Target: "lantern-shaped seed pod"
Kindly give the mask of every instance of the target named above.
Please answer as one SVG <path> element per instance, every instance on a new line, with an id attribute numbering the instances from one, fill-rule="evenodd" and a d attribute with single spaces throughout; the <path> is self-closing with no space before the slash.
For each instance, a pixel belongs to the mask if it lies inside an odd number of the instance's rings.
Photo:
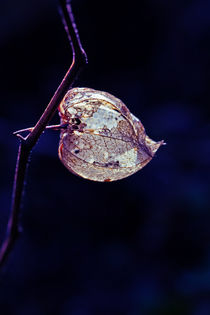
<path id="1" fill-rule="evenodd" d="M 122 101 L 106 92 L 99 91 L 89 88 L 73 88 L 67 92 L 59 107 L 59 112 L 61 119 L 61 124 L 68 124 L 66 129 L 61 130 L 59 149 L 59 158 L 69 171 L 84 178 L 95 181 L 108 182 L 118 180 L 129 176 L 144 167 L 152 158 L 157 150 L 163 143 L 163 141 L 155 142 L 148 137 L 142 124 L 128 109 Z"/>

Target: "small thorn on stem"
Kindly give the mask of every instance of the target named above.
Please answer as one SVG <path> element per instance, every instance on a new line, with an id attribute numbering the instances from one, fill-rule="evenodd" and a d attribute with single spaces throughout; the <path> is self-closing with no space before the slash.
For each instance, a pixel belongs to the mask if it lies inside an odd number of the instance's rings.
<path id="1" fill-rule="evenodd" d="M 30 132 L 34 129 L 32 127 L 30 128 L 23 129 L 13 132 L 13 135 L 17 135 L 15 136 L 20 137 L 20 133 L 28 131 Z"/>
<path id="2" fill-rule="evenodd" d="M 51 130 L 58 130 L 67 128 L 68 124 L 66 123 L 64 124 L 54 125 L 46 126 L 45 130 L 46 129 Z M 26 139 L 24 138 L 20 135 L 20 133 L 27 132 L 32 132 L 34 128 L 35 127 L 28 127 L 30 128 L 23 129 L 13 132 L 13 136 L 14 135 L 21 138 L 22 139 Z"/>
<path id="3" fill-rule="evenodd" d="M 22 140 L 26 140 L 27 139 L 18 133 L 14 134 L 20 139 Z"/>

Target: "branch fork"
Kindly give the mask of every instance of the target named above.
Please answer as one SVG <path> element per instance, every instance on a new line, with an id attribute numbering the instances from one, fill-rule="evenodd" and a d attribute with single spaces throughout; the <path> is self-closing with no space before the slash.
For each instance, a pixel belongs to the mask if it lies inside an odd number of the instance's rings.
<path id="1" fill-rule="evenodd" d="M 13 133 L 15 135 L 20 139 L 20 143 L 18 153 L 14 180 L 12 201 L 10 217 L 8 223 L 6 237 L 0 249 L 0 267 L 3 266 L 17 239 L 19 234 L 19 224 L 20 208 L 24 184 L 29 157 L 31 151 L 36 144 L 43 131 L 46 129 L 53 129 L 64 128 L 67 126 L 61 125 L 47 126 L 49 122 L 54 115 L 60 103 L 67 92 L 74 82 L 82 67 L 87 64 L 87 55 L 82 47 L 70 4 L 70 0 L 60 0 L 60 4 L 63 23 L 71 46 L 73 56 L 71 65 L 58 88 L 38 121 L 34 127 L 21 130 Z M 24 138 L 21 133 L 27 131 L 30 133 Z"/>

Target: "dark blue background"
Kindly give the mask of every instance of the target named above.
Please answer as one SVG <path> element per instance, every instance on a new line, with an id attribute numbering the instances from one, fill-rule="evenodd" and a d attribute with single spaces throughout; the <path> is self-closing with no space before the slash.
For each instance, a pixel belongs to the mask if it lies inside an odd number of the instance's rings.
<path id="1" fill-rule="evenodd" d="M 210 0 L 182 0 L 107 1 L 75 0 L 72 4 L 83 45 L 89 57 L 89 64 L 77 82 L 77 86 L 86 86 L 109 92 L 122 99 L 133 113 L 141 119 L 149 136 L 155 140 L 166 140 L 167 146 L 161 147 L 156 156 L 145 168 L 129 178 L 114 183 L 96 183 L 84 180 L 69 173 L 60 162 L 57 156 L 59 132 L 45 132 L 33 150 L 27 176 L 21 221 L 23 232 L 0 275 L 0 315 L 113 315 L 210 315 L 210 145 Z M 1 149 L 0 178 L 0 240 L 4 238 L 8 218 L 18 143 L 12 132 L 35 124 L 65 73 L 71 61 L 71 52 L 59 17 L 57 1 L 27 0 L 1 0 L 0 8 L 1 94 L 0 117 L 0 145 Z M 58 114 L 53 121 L 58 123 Z"/>

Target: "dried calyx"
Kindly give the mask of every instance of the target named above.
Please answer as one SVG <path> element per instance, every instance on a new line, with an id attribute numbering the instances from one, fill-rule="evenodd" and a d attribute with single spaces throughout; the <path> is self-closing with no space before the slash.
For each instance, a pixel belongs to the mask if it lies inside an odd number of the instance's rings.
<path id="1" fill-rule="evenodd" d="M 142 124 L 129 110 L 123 102 L 109 93 L 87 88 L 73 88 L 67 92 L 59 107 L 59 112 L 61 119 L 61 124 L 68 124 L 66 129 L 61 130 L 59 149 L 59 156 L 63 164 L 73 173 L 89 180 L 109 182 L 127 177 L 144 167 L 152 158 L 158 149 L 165 141 L 155 142 L 148 137 Z"/>

